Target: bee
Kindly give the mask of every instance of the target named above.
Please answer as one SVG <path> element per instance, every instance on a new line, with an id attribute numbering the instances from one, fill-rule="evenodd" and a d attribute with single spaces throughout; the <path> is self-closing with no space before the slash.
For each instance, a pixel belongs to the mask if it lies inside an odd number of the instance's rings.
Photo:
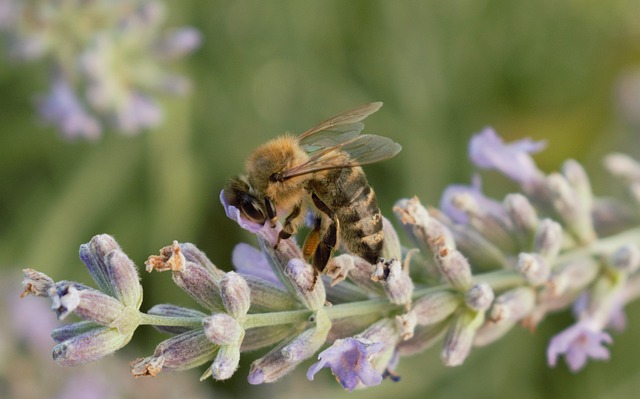
<path id="1" fill-rule="evenodd" d="M 279 212 L 287 213 L 283 226 L 278 235 L 278 241 L 290 238 L 304 219 L 306 209 L 312 209 L 314 217 L 312 229 L 303 246 L 303 256 L 312 263 L 317 275 L 325 270 L 339 239 L 349 251 L 373 264 L 377 263 L 381 254 L 384 238 L 382 216 L 373 190 L 369 185 L 361 166 L 391 158 L 401 150 L 401 146 L 389 138 L 361 133 L 364 127 L 363 120 L 382 106 L 380 101 L 358 107 L 326 120 L 297 136 L 286 134 L 265 143 L 250 154 L 246 161 L 244 174 L 229 181 L 224 191 L 227 202 L 238 208 L 244 217 L 260 224 L 268 223 L 275 228 Z"/>

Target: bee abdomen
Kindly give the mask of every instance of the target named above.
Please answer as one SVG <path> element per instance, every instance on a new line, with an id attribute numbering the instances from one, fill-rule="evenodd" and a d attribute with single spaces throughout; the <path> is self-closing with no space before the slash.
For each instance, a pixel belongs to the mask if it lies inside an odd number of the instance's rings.
<path id="1" fill-rule="evenodd" d="M 369 262 L 375 264 L 380 256 L 382 249 L 384 236 L 383 231 L 382 218 L 373 189 L 366 184 L 360 192 L 349 205 L 341 208 L 336 212 L 341 225 L 341 235 L 345 243 L 350 251 L 363 258 Z"/>

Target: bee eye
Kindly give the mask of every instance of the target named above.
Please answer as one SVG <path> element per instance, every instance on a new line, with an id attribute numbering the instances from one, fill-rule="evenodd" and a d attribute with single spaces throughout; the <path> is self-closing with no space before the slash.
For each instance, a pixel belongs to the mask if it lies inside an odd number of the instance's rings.
<path id="1" fill-rule="evenodd" d="M 244 214 L 246 216 L 251 220 L 255 222 L 263 224 L 266 220 L 264 214 L 261 209 L 256 206 L 253 201 L 244 201 L 241 205 L 241 210 Z"/>

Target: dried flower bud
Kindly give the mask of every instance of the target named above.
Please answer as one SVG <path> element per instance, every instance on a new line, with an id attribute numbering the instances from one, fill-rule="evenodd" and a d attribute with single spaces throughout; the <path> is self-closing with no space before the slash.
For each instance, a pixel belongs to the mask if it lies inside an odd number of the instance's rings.
<path id="1" fill-rule="evenodd" d="M 43 273 L 37 271 L 33 269 L 23 269 L 24 278 L 22 282 L 24 289 L 23 294 L 22 292 L 21 297 L 25 297 L 26 295 L 31 294 L 37 296 L 49 296 L 50 289 L 55 285 L 54 281 L 50 277 Z"/>
<path id="2" fill-rule="evenodd" d="M 538 224 L 538 228 L 536 229 L 533 250 L 549 261 L 554 259 L 562 248 L 564 238 L 562 228 L 560 224 L 550 219 L 544 219 Z"/>
<path id="3" fill-rule="evenodd" d="M 527 198 L 521 194 L 517 193 L 515 194 L 508 194 L 505 198 L 503 202 L 506 211 L 512 223 L 520 244 L 520 248 L 527 250 L 529 249 L 533 240 L 534 234 L 537 228 L 539 220 L 535 209 Z"/>
<path id="4" fill-rule="evenodd" d="M 94 361 L 112 353 L 124 346 L 130 340 L 131 335 L 124 337 L 115 329 L 104 327 L 100 328 L 95 328 L 85 333 L 78 335 L 55 346 L 52 352 L 54 361 L 62 366 L 74 366 Z"/>
<path id="5" fill-rule="evenodd" d="M 426 254 L 435 251 L 432 247 L 432 241 L 438 237 L 442 237 L 447 246 L 451 248 L 455 248 L 455 243 L 453 235 L 449 229 L 439 221 L 431 217 L 425 207 L 422 205 L 416 196 L 411 199 L 402 199 L 397 201 L 393 209 L 397 217 L 402 223 L 407 233 L 414 243 Z"/>
<path id="6" fill-rule="evenodd" d="M 471 309 L 475 311 L 484 311 L 488 309 L 491 305 L 494 299 L 494 293 L 489 284 L 485 283 L 480 283 L 472 286 L 465 294 L 465 302 L 467 306 Z"/>
<path id="7" fill-rule="evenodd" d="M 217 346 L 207 338 L 202 329 L 188 331 L 170 338 L 158 344 L 152 357 L 144 359 L 139 359 L 132 366 L 135 370 L 142 363 L 149 363 L 152 358 L 158 359 L 162 358 L 162 369 L 173 370 L 187 370 L 198 366 L 214 359 Z"/>
<path id="8" fill-rule="evenodd" d="M 534 309 L 536 298 L 536 294 L 533 288 L 527 287 L 519 287 L 514 289 L 507 291 L 496 298 L 490 312 L 489 318 L 494 322 L 499 322 L 507 320 L 516 322 L 527 316 Z"/>
<path id="9" fill-rule="evenodd" d="M 409 275 L 400 262 L 396 258 L 389 261 L 382 260 L 378 263 L 374 272 L 370 279 L 381 282 L 391 303 L 398 304 L 410 304 L 414 287 L 412 280 Z"/>
<path id="10" fill-rule="evenodd" d="M 417 316 L 415 311 L 412 310 L 407 313 L 400 315 L 396 316 L 397 327 L 400 332 L 401 339 L 404 341 L 411 339 L 413 337 L 415 328 L 417 324 Z"/>
<path id="11" fill-rule="evenodd" d="M 296 296 L 309 310 L 318 310 L 324 306 L 326 295 L 323 283 L 318 283 L 317 276 L 311 266 L 299 259 L 291 259 L 285 268 L 284 273 L 294 290 Z"/>
<path id="12" fill-rule="evenodd" d="M 460 291 L 464 292 L 470 288 L 472 284 L 472 279 L 471 268 L 466 258 L 458 251 L 447 247 L 442 240 L 437 239 L 435 245 L 437 246 L 438 250 L 435 255 L 435 260 L 440 272 L 445 280 L 455 288 Z"/>
<path id="13" fill-rule="evenodd" d="M 220 292 L 219 280 L 214 276 L 204 267 L 198 263 L 186 262 L 184 266 L 180 270 L 172 272 L 172 278 L 175 284 L 187 293 L 201 305 L 211 312 L 220 312 L 225 311 Z"/>
<path id="14" fill-rule="evenodd" d="M 541 285 L 547 282 L 551 273 L 551 269 L 549 265 L 542 256 L 538 255 L 539 254 L 520 253 L 518 257 L 518 261 L 516 268 L 531 286 L 537 286 Z"/>

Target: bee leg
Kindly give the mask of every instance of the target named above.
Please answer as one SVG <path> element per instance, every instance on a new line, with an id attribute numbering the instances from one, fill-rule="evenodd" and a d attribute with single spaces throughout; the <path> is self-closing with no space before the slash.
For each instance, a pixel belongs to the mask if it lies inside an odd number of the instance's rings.
<path id="1" fill-rule="evenodd" d="M 332 254 L 334 248 L 336 247 L 338 238 L 339 224 L 334 212 L 325 204 L 321 201 L 319 197 L 314 193 L 312 197 L 315 206 L 332 220 L 323 235 L 317 247 L 313 257 L 313 267 L 319 272 L 323 272 Z"/>
<path id="2" fill-rule="evenodd" d="M 318 216 L 314 217 L 314 218 L 312 231 L 308 234 L 302 247 L 302 251 L 304 259 L 307 260 L 311 259 L 315 252 L 321 240 L 321 236 L 322 218 Z"/>
<path id="3" fill-rule="evenodd" d="M 296 220 L 301 214 L 301 204 L 297 204 L 293 209 L 290 214 L 286 217 L 284 225 L 281 231 L 279 232 L 277 241 L 275 247 L 276 248 L 281 240 L 290 238 L 297 230 L 297 225 Z"/>

